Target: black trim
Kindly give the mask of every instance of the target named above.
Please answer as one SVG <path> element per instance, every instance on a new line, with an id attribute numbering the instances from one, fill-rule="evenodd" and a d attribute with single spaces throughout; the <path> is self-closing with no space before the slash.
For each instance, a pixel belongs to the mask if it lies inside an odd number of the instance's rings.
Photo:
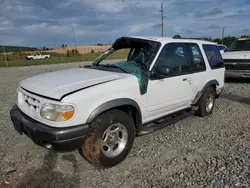
<path id="1" fill-rule="evenodd" d="M 200 98 L 203 94 L 205 91 L 207 87 L 211 86 L 215 86 L 219 85 L 219 82 L 216 80 L 210 80 L 210 81 L 206 83 L 203 87 L 201 91 L 198 92 L 195 98 L 192 103 L 192 105 L 198 104 L 196 103 L 198 102 Z"/>
<path id="2" fill-rule="evenodd" d="M 50 144 L 54 150 L 65 151 L 69 151 L 74 150 L 80 148 L 83 144 L 84 140 L 84 136 L 88 134 L 89 129 L 89 125 L 88 124 L 73 126 L 74 127 L 57 128 L 48 126 L 37 121 L 29 117 L 22 112 L 21 111 L 17 106 L 18 105 L 14 105 L 10 112 L 10 116 L 14 126 L 14 127 L 18 133 L 27 135 L 34 143 L 45 148 L 47 144 Z"/>
<path id="3" fill-rule="evenodd" d="M 35 93 L 23 88 L 24 87 L 20 87 L 27 92 L 40 97 L 43 98 L 50 99 L 48 100 L 60 101 L 65 97 L 72 94 L 85 89 L 89 88 L 105 83 L 110 82 L 118 79 L 112 79 L 114 80 L 110 80 L 99 83 L 89 86 L 81 88 L 77 90 L 75 90 L 64 95 L 59 99 L 53 98 L 46 96 Z"/>
<path id="4" fill-rule="evenodd" d="M 141 124 L 142 120 L 141 111 L 139 105 L 134 100 L 127 98 L 122 98 L 118 99 L 115 99 L 107 102 L 101 105 L 94 110 L 88 118 L 87 121 L 87 123 L 91 123 L 97 116 L 106 111 L 111 109 L 123 106 L 132 106 L 136 108 L 138 112 L 139 116 L 139 124 Z"/>
<path id="5" fill-rule="evenodd" d="M 23 90 L 29 93 L 37 96 L 43 98 L 56 101 L 60 101 L 61 100 L 49 97 L 35 93 L 36 92 L 32 92 L 20 86 Z"/>

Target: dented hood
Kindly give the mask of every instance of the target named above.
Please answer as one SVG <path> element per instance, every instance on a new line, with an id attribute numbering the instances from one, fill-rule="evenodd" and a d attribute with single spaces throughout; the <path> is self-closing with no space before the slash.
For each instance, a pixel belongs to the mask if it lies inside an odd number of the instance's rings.
<path id="1" fill-rule="evenodd" d="M 52 72 L 47 73 L 32 77 L 31 77 L 20 82 L 20 86 L 24 89 L 37 94 L 59 100 L 61 99 L 61 97 L 69 93 L 89 87 L 107 82 L 121 78 L 125 76 L 125 74 L 115 72 L 103 71 L 94 69 L 80 68 L 75 68 L 73 69 L 69 69 Z"/>

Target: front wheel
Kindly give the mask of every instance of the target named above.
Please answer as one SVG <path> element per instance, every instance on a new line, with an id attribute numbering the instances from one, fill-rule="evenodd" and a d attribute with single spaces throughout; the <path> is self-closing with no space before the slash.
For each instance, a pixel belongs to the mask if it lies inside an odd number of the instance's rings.
<path id="1" fill-rule="evenodd" d="M 215 101 L 215 89 L 212 87 L 208 87 L 203 94 L 200 99 L 198 103 L 198 110 L 196 111 L 196 115 L 203 117 L 211 115 L 213 112 L 214 105 Z"/>
<path id="2" fill-rule="evenodd" d="M 132 147 L 134 141 L 135 135 L 135 126 L 131 117 L 126 113 L 122 111 L 117 110 L 113 110 L 105 113 L 99 116 L 91 123 L 90 128 L 90 133 L 86 136 L 83 147 L 81 149 L 82 153 L 87 160 L 89 162 L 93 165 L 99 167 L 112 167 L 120 163 L 126 158 L 130 151 Z"/>

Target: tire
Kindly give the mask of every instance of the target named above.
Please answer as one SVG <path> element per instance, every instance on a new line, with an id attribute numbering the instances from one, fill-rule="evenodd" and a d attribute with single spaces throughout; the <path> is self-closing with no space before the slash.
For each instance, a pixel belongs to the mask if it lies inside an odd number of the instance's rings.
<path id="1" fill-rule="evenodd" d="M 33 60 L 33 58 L 28 59 L 31 60 Z"/>
<path id="2" fill-rule="evenodd" d="M 208 116 L 212 114 L 213 112 L 215 100 L 215 94 L 216 96 L 215 89 L 212 87 L 208 87 L 203 94 L 200 99 L 197 106 L 198 106 L 198 110 L 196 111 L 195 112 L 196 115 L 202 117 Z M 208 104 L 208 102 L 209 98 L 210 100 Z"/>
<path id="3" fill-rule="evenodd" d="M 133 121 L 131 117 L 126 113 L 122 111 L 118 110 L 114 110 L 103 113 L 99 116 L 92 122 L 90 126 L 90 130 L 89 134 L 85 137 L 84 143 L 81 149 L 82 154 L 89 163 L 97 167 L 106 167 L 104 168 L 112 167 L 118 164 L 124 160 L 127 156 L 132 148 L 135 136 L 135 126 Z M 120 129 L 120 133 L 118 130 L 116 133 L 108 134 L 109 130 L 111 130 L 111 126 L 116 127 Z M 111 148 L 113 148 L 115 152 L 112 152 Z M 115 144 L 116 142 L 120 142 L 120 144 Z M 123 138 L 120 141 L 119 138 Z M 126 144 L 124 140 L 127 140 Z M 107 136 L 110 135 L 110 137 Z"/>

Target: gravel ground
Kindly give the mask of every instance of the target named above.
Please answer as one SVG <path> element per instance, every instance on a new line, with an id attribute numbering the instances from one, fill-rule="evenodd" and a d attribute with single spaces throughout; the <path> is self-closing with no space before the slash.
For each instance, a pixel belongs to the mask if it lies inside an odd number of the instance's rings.
<path id="1" fill-rule="evenodd" d="M 0 188 L 5 184 L 9 187 L 27 188 L 25 187 L 39 187 L 43 188 L 48 187 L 70 187 L 74 188 L 83 187 L 117 187 L 121 188 L 156 187 L 218 187 L 222 188 L 237 187 L 250 187 L 250 81 L 230 82 L 226 83 L 226 87 L 222 97 L 216 103 L 214 113 L 211 117 L 201 118 L 192 116 L 156 132 L 152 134 L 136 138 L 132 151 L 125 161 L 113 168 L 104 170 L 98 170 L 89 164 L 79 155 L 77 151 L 68 153 L 57 153 L 51 152 L 33 144 L 28 138 L 17 134 L 12 125 L 9 116 L 9 112 L 16 99 L 16 89 L 19 82 L 25 78 L 41 73 L 65 68 L 78 67 L 80 63 L 73 64 L 53 65 L 33 66 L 29 67 L 0 69 L 0 142 Z"/>

